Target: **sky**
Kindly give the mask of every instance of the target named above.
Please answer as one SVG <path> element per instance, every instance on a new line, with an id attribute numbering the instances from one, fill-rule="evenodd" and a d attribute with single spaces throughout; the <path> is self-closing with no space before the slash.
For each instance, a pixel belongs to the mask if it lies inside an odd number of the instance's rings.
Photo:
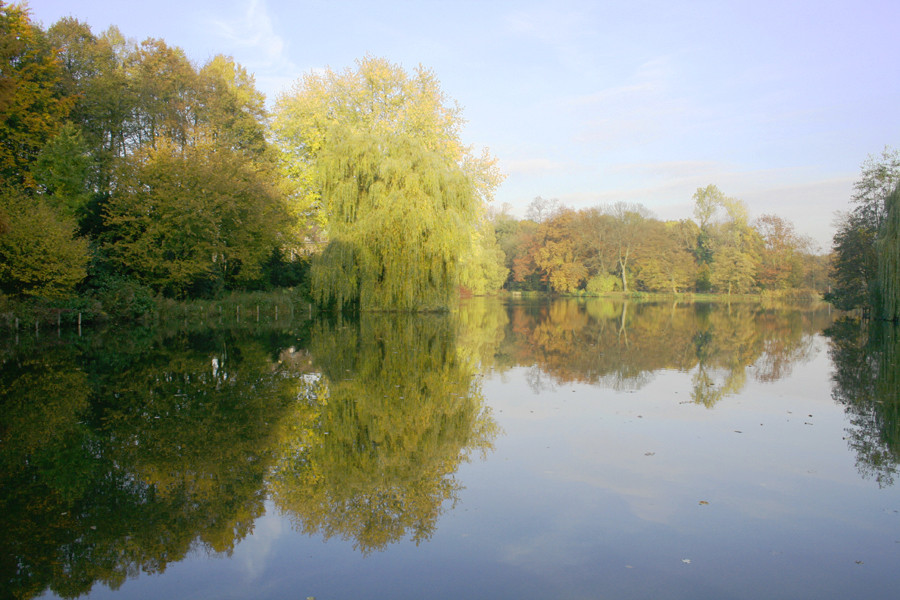
<path id="1" fill-rule="evenodd" d="M 463 142 L 496 155 L 506 178 L 495 194 L 494 205 L 510 204 L 512 214 L 523 217 L 529 203 L 538 196 L 578 209 L 621 201 L 644 204 L 660 219 L 692 218 L 695 189 L 715 183 L 726 195 L 744 200 L 752 218 L 771 212 L 790 220 L 822 250 L 830 249 L 836 211 L 848 210 L 854 182 L 866 157 L 900 145 L 900 46 L 896 41 L 900 4 L 897 0 L 724 0 L 679 2 L 670 0 L 545 1 L 381 0 L 374 2 L 334 0 L 159 0 L 137 3 L 114 0 L 30 0 L 31 19 L 47 27 L 66 15 L 84 21 L 97 35 L 113 24 L 129 39 L 160 38 L 180 48 L 199 66 L 217 54 L 230 55 L 252 73 L 271 104 L 305 73 L 327 67 L 341 71 L 367 55 L 386 58 L 410 71 L 420 65 L 433 70 L 445 93 L 464 109 Z"/>

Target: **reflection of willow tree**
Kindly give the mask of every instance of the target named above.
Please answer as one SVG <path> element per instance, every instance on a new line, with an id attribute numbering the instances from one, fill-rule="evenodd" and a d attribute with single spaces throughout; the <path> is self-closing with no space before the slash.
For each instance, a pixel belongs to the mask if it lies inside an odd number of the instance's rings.
<path id="1" fill-rule="evenodd" d="M 548 378 L 554 383 L 578 382 L 603 385 L 616 389 L 638 389 L 650 380 L 654 372 L 664 369 L 692 371 L 694 401 L 711 407 L 722 398 L 741 389 L 750 373 L 759 381 L 773 381 L 788 374 L 793 363 L 807 359 L 812 349 L 812 337 L 829 319 L 823 311 L 794 309 L 784 310 L 769 309 L 756 304 L 652 304 L 592 300 L 587 302 L 570 299 L 541 304 L 521 304 L 510 307 L 510 331 L 498 357 L 512 357 L 506 367 L 515 364 L 530 366 L 540 376 L 530 375 L 533 386 L 545 386 Z"/>
<path id="2" fill-rule="evenodd" d="M 460 357 L 455 343 L 455 321 L 446 316 L 363 315 L 358 323 L 318 324 L 310 350 L 322 372 L 316 393 L 309 396 L 306 410 L 298 409 L 292 429 L 294 436 L 283 445 L 270 485 L 276 505 L 306 533 L 353 540 L 362 553 L 380 549 L 407 536 L 417 543 L 431 537 L 445 501 L 454 501 L 459 485 L 453 476 L 461 462 L 468 459 L 472 451 L 488 451 L 497 428 L 484 403 L 471 362 Z"/>
<path id="3" fill-rule="evenodd" d="M 873 322 L 866 328 L 855 318 L 845 318 L 838 321 L 826 331 L 830 339 L 830 352 L 834 366 L 832 397 L 845 406 L 851 423 L 846 439 L 857 455 L 857 467 L 863 477 L 875 479 L 881 487 L 894 484 L 900 462 L 900 333 L 897 326 L 891 323 Z"/>
<path id="4" fill-rule="evenodd" d="M 283 369 L 257 339 L 235 339 L 225 333 L 161 340 L 140 340 L 140 335 L 80 342 L 85 353 L 80 354 L 71 346 L 47 349 L 36 360 L 24 361 L 11 358 L 0 365 L 0 406 L 2 413 L 0 456 L 0 585 L 14 598 L 31 598 L 49 588 L 65 598 L 87 593 L 97 581 L 114 588 L 141 572 L 162 572 L 170 562 L 181 560 L 195 545 L 219 552 L 230 552 L 263 510 L 264 478 L 271 463 L 269 448 L 276 444 L 277 421 L 306 384 L 295 372 Z"/>

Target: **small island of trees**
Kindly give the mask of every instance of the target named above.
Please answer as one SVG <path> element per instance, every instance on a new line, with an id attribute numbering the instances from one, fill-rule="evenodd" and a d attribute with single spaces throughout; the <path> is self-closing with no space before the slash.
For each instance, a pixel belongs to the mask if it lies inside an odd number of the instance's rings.
<path id="1" fill-rule="evenodd" d="M 663 222 L 642 205 L 622 202 L 575 211 L 552 199 L 534 198 L 523 220 L 490 202 L 503 177 L 493 156 L 462 143 L 462 109 L 444 93 L 434 73 L 421 66 L 410 72 L 383 58 L 365 56 L 351 69 L 310 73 L 278 97 L 270 112 L 250 73 L 230 57 L 217 55 L 199 67 L 181 49 L 151 38 L 137 44 L 112 27 L 97 36 L 87 24 L 66 17 L 45 29 L 32 22 L 25 6 L 0 3 L 0 314 L 26 304 L 63 307 L 90 301 L 109 314 L 134 317 L 145 313 L 159 299 L 215 298 L 232 291 L 289 288 L 320 306 L 332 309 L 417 311 L 448 308 L 460 295 L 534 291 L 584 295 L 659 293 L 761 294 L 792 299 L 826 298 L 842 309 L 862 309 L 892 321 L 900 315 L 900 206 L 900 156 L 890 150 L 866 163 L 854 193 L 854 208 L 840 219 L 832 256 L 822 255 L 789 221 L 770 213 L 751 221 L 747 205 L 711 185 L 695 191 L 693 218 Z"/>

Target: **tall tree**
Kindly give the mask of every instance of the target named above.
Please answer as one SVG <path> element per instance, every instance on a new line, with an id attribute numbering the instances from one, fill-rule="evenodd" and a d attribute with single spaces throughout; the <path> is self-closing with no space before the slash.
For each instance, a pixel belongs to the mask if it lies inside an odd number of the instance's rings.
<path id="1" fill-rule="evenodd" d="M 542 235 L 543 245 L 538 249 L 535 261 L 538 267 L 545 273 L 550 286 L 554 291 L 567 293 L 575 291 L 587 279 L 588 271 L 583 261 L 582 249 L 577 246 L 577 225 L 581 215 L 572 209 L 563 209 L 539 225 Z"/>
<path id="2" fill-rule="evenodd" d="M 606 208 L 606 213 L 613 217 L 614 221 L 609 232 L 609 242 L 615 253 L 617 266 L 622 282 L 624 292 L 628 292 L 628 280 L 629 264 L 635 253 L 644 244 L 646 224 L 652 213 L 643 205 L 624 202 L 618 202 Z"/>
<path id="3" fill-rule="evenodd" d="M 402 68 L 383 59 L 367 57 L 357 62 L 357 68 L 339 73 L 330 70 L 308 74 L 276 102 L 274 130 L 289 160 L 289 174 L 302 190 L 297 201 L 317 208 L 329 242 L 312 269 L 312 290 L 318 302 L 338 306 L 355 305 L 363 309 L 390 309 L 413 310 L 446 306 L 457 288 L 459 256 L 470 248 L 473 228 L 499 179 L 494 160 L 485 153 L 477 157 L 459 138 L 462 119 L 459 107 L 447 99 L 432 71 L 420 67 L 410 76 Z"/>
<path id="4" fill-rule="evenodd" d="M 135 102 L 133 138 L 129 142 L 135 148 L 147 144 L 154 146 L 159 139 L 165 139 L 183 148 L 192 141 L 191 137 L 194 111 L 200 101 L 196 71 L 180 48 L 168 46 L 164 41 L 151 38 L 143 41 L 129 57 L 126 65 L 129 87 Z"/>
<path id="5" fill-rule="evenodd" d="M 753 286 L 755 273 L 757 268 L 759 239 L 758 235 L 749 225 L 746 205 L 740 200 L 725 196 L 714 184 L 703 188 L 698 188 L 693 197 L 695 204 L 695 213 L 700 229 L 697 242 L 697 255 L 701 273 L 698 278 L 698 288 L 704 290 L 710 285 L 716 289 L 730 294 L 734 292 L 746 292 Z"/>
<path id="6" fill-rule="evenodd" d="M 712 237 L 713 260 L 710 272 L 710 281 L 717 290 L 727 294 L 748 292 L 755 285 L 755 274 L 757 270 L 759 238 L 755 231 L 749 226 L 746 206 L 742 201 L 727 197 L 722 204 L 726 214 L 726 220 L 718 224 Z"/>
<path id="7" fill-rule="evenodd" d="M 824 296 L 837 307 L 846 310 L 859 308 L 867 311 L 871 307 L 873 295 L 877 290 L 877 277 L 878 261 L 875 242 L 887 213 L 888 198 L 900 182 L 900 152 L 886 147 L 880 157 L 870 156 L 863 164 L 860 178 L 854 185 L 854 193 L 851 199 L 855 206 L 847 213 L 840 216 L 833 242 L 833 255 L 831 274 L 834 284 L 833 289 Z"/>
<path id="8" fill-rule="evenodd" d="M 881 318 L 895 322 L 900 320 L 900 185 L 887 198 L 885 204 L 886 215 L 881 227 L 876 245 L 878 272 L 878 298 L 881 310 Z"/>
<path id="9" fill-rule="evenodd" d="M 198 120 L 206 124 L 206 129 L 213 137 L 216 144 L 238 150 L 257 159 L 268 153 L 268 145 L 265 134 L 265 124 L 268 115 L 265 106 L 265 96 L 256 89 L 254 76 L 229 56 L 217 55 L 207 63 L 198 73 L 203 103 L 197 108 Z"/>
<path id="10" fill-rule="evenodd" d="M 651 220 L 648 225 L 644 246 L 635 258 L 637 269 L 637 279 L 643 288 L 652 291 L 665 291 L 677 294 L 691 287 L 696 280 L 697 266 L 693 252 L 697 236 L 697 225 L 689 220 L 666 222 Z"/>
<path id="11" fill-rule="evenodd" d="M 804 282 L 804 255 L 808 254 L 812 243 L 808 238 L 797 233 L 792 222 L 773 214 L 764 214 L 754 221 L 754 228 L 760 236 L 762 243 L 757 278 L 759 285 L 764 289 L 775 290 L 798 287 Z"/>
<path id="12" fill-rule="evenodd" d="M 31 23 L 27 9 L 20 6 L 0 3 L 0 180 L 5 184 L 23 185 L 31 189 L 35 185 L 30 170 L 44 143 L 58 131 L 72 106 L 73 98 L 66 95 L 61 83 L 62 72 L 59 62 L 42 30 Z"/>

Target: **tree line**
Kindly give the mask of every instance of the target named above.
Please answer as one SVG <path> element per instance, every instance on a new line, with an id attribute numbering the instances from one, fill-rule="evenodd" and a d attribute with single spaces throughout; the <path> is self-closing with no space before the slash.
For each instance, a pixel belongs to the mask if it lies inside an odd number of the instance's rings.
<path id="1" fill-rule="evenodd" d="M 644 291 L 676 294 L 690 292 L 713 292 L 725 294 L 764 292 L 782 295 L 799 291 L 818 292 L 826 286 L 826 258 L 814 252 L 811 239 L 798 233 L 791 222 L 774 214 L 766 214 L 751 222 L 746 205 L 742 201 L 725 196 L 714 184 L 696 190 L 694 197 L 696 220 L 661 221 L 640 204 L 622 202 L 578 210 L 565 207 L 557 201 L 538 197 L 530 205 L 525 219 L 519 221 L 502 209 L 492 214 L 498 241 L 504 252 L 509 275 L 505 286 L 520 290 L 545 290 L 563 293 L 582 292 L 594 295 L 617 291 L 624 292 Z"/>
<path id="2" fill-rule="evenodd" d="M 198 67 L 180 49 L 155 38 L 138 43 L 125 37 L 114 27 L 96 36 L 87 24 L 65 17 L 45 30 L 32 22 L 25 6 L 0 4 L 0 290 L 7 298 L 128 297 L 213 297 L 230 290 L 299 286 L 321 305 L 343 308 L 429 309 L 447 306 L 463 281 L 470 289 L 495 290 L 501 282 L 500 263 L 487 244 L 493 233 L 485 220 L 485 206 L 501 177 L 489 152 L 478 153 L 461 142 L 462 110 L 444 94 L 433 72 L 421 67 L 410 73 L 386 60 L 367 56 L 352 69 L 311 73 L 281 95 L 270 113 L 252 75 L 228 56 L 216 56 Z"/>
<path id="3" fill-rule="evenodd" d="M 115 26 L 98 35 L 77 19 L 64 18 L 45 29 L 31 21 L 26 7 L 0 2 L 0 295 L 15 299 L 88 297 L 138 313 L 156 297 L 184 298 L 215 297 L 227 291 L 295 287 L 321 306 L 343 309 L 427 310 L 448 307 L 461 291 L 478 295 L 507 290 L 540 290 L 560 293 L 659 292 L 767 293 L 807 295 L 828 289 L 827 261 L 789 221 L 772 214 L 749 221 L 747 207 L 712 185 L 696 190 L 693 220 L 661 221 L 641 205 L 624 202 L 577 211 L 538 197 L 521 220 L 505 209 L 488 209 L 502 177 L 495 157 L 461 142 L 462 108 L 445 94 L 433 72 L 421 66 L 410 72 L 384 59 L 366 56 L 349 69 L 312 71 L 279 96 L 270 112 L 250 73 L 230 57 L 219 54 L 200 66 L 161 39 L 129 40 Z M 836 245 L 838 278 L 844 247 L 866 247 L 891 220 L 884 206 L 870 215 L 868 207 L 847 217 L 847 239 Z M 865 253 L 866 283 L 836 281 L 834 298 L 851 297 L 880 270 L 896 268 Z M 895 297 L 895 283 L 881 298 Z"/>

